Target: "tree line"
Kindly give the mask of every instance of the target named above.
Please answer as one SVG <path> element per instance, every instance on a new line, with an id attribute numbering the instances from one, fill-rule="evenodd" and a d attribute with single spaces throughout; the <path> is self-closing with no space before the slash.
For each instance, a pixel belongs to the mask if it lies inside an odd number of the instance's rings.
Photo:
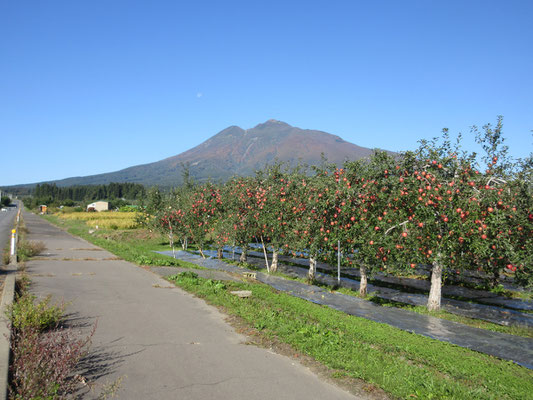
<path id="1" fill-rule="evenodd" d="M 136 183 L 112 183 L 104 185 L 80 185 L 64 187 L 59 187 L 55 184 L 43 183 L 45 184 L 39 184 L 31 191 L 31 197 L 25 197 L 24 202 L 25 206 L 29 208 L 33 208 L 41 204 L 45 204 L 49 206 L 72 206 L 78 203 L 83 203 L 101 200 L 114 200 L 118 204 L 120 199 L 133 200 L 140 200 L 146 195 L 146 190 L 143 185 Z"/>

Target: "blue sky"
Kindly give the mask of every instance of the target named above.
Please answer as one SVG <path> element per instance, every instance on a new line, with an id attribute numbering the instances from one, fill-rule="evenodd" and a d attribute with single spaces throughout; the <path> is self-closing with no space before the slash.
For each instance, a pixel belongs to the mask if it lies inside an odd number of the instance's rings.
<path id="1" fill-rule="evenodd" d="M 497 115 L 504 115 L 504 133 L 513 157 L 526 157 L 533 148 L 533 1 L 355 1 L 166 1 L 100 0 L 82 1 L 0 1 L 0 136 L 1 150 L 0 186 L 109 172 L 158 160 L 187 151 L 231 124 L 249 128 L 272 118 L 303 128 L 324 130 L 361 146 L 399 151 L 416 148 L 418 139 L 438 136 L 444 126 L 467 135 L 471 126 L 495 122 Z"/>

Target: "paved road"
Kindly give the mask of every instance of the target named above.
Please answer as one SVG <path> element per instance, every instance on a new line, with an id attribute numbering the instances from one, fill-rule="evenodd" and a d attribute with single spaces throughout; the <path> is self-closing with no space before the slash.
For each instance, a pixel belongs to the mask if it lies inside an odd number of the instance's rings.
<path id="1" fill-rule="evenodd" d="M 71 323 L 83 326 L 85 330 L 97 320 L 97 329 L 93 339 L 95 369 L 92 378 L 99 385 L 124 377 L 118 399 L 270 399 L 356 399 L 352 395 L 319 379 L 306 368 L 292 360 L 261 348 L 243 344 L 247 339 L 238 334 L 225 322 L 222 314 L 195 297 L 169 284 L 153 273 L 126 262 L 112 259 L 113 255 L 77 238 L 71 236 L 32 214 L 25 213 L 24 218 L 29 231 L 29 240 L 42 240 L 47 246 L 46 254 L 28 263 L 28 270 L 32 276 L 32 291 L 39 296 L 50 294 L 69 303 L 68 309 L 71 313 Z M 84 398 L 92 398 L 93 394 L 87 394 Z"/>

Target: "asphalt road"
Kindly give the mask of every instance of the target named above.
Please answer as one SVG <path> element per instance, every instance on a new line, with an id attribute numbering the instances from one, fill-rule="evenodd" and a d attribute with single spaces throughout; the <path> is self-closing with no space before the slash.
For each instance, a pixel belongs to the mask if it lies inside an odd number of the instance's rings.
<path id="1" fill-rule="evenodd" d="M 86 392 L 84 399 L 95 398 L 99 388 L 123 377 L 117 399 L 170 399 L 293 400 L 325 399 L 355 399 L 356 397 L 320 379 L 308 369 L 294 360 L 246 343 L 247 338 L 239 334 L 225 322 L 225 316 L 201 300 L 165 281 L 153 273 L 121 260 L 117 260 L 113 255 L 78 238 L 73 237 L 32 214 L 24 213 L 25 223 L 29 230 L 29 239 L 43 241 L 47 248 L 37 259 L 30 260 L 26 265 L 32 281 L 31 289 L 39 298 L 51 294 L 56 301 L 64 300 L 68 305 L 69 323 L 87 332 L 96 321 L 97 326 L 92 342 L 92 354 L 80 374 L 98 388 L 94 392 Z"/>
<path id="2" fill-rule="evenodd" d="M 17 207 L 8 207 L 6 212 L 0 211 L 0 254 L 4 248 L 7 244 L 10 239 L 11 235 L 11 231 L 14 226 L 14 220 L 16 216 L 18 209 Z M 3 265 L 3 260 L 0 260 L 0 265 Z"/>

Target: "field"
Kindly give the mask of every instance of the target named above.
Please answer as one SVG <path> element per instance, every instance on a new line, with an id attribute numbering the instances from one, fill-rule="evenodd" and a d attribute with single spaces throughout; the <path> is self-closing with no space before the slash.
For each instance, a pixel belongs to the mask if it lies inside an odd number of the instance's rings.
<path id="1" fill-rule="evenodd" d="M 97 229 L 103 228 L 116 230 L 117 229 L 133 229 L 137 227 L 136 219 L 137 213 L 133 212 L 75 212 L 73 213 L 62 213 L 58 214 L 59 218 L 67 220 L 74 220 L 85 221 L 87 226 Z"/>

